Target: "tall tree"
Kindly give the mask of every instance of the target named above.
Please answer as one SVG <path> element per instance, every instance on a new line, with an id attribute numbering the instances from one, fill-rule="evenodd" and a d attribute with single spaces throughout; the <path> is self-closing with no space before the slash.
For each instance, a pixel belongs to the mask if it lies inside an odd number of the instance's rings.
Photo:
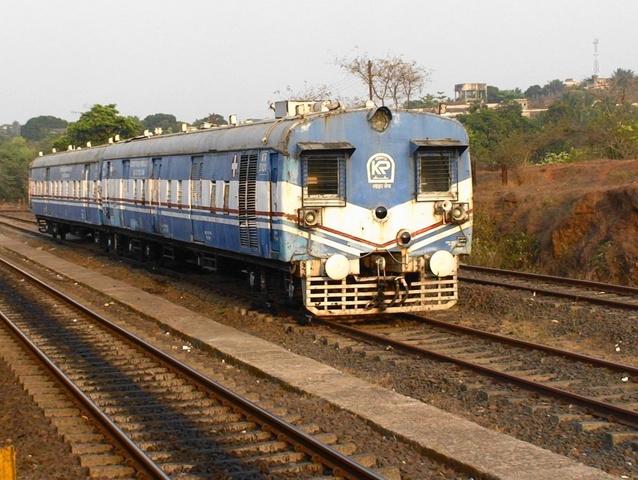
<path id="1" fill-rule="evenodd" d="M 38 142 L 52 135 L 58 135 L 64 131 L 68 125 L 68 121 L 52 116 L 39 116 L 29 119 L 21 128 L 21 136 L 28 140 Z"/>
<path id="2" fill-rule="evenodd" d="M 26 140 L 21 137 L 15 137 L 10 140 L 0 143 L 0 198 L 10 201 L 14 201 L 26 199 L 28 190 L 28 170 L 30 162 L 35 158 L 36 152 L 26 144 Z"/>
<path id="3" fill-rule="evenodd" d="M 522 116 L 522 106 L 516 102 L 507 102 L 493 109 L 483 105 L 477 105 L 467 114 L 456 117 L 468 129 L 474 158 L 481 162 L 497 164 L 501 167 L 502 180 L 505 185 L 508 181 L 508 173 L 514 166 L 524 163 L 529 157 L 531 153 L 533 125 L 528 119 Z"/>
<path id="4" fill-rule="evenodd" d="M 160 128 L 162 133 L 172 133 L 179 132 L 181 128 L 181 122 L 178 122 L 175 116 L 170 114 L 157 113 L 146 117 L 142 120 L 143 127 L 147 130 L 154 132 Z"/>
<path id="5" fill-rule="evenodd" d="M 219 114 L 212 113 L 207 116 L 201 119 L 196 119 L 192 124 L 199 127 L 202 123 L 208 123 L 219 126 L 223 125 L 227 125 L 227 122 L 223 116 Z"/>
<path id="6" fill-rule="evenodd" d="M 140 121 L 131 117 L 120 116 L 115 104 L 103 105 L 95 104 L 88 112 L 84 112 L 78 121 L 70 123 L 68 127 L 66 136 L 61 138 L 54 143 L 54 147 L 65 150 L 68 145 L 78 146 L 82 147 L 90 141 L 93 145 L 106 144 L 109 139 L 118 135 L 122 138 L 129 138 L 138 135 L 143 131 L 143 127 Z"/>
<path id="7" fill-rule="evenodd" d="M 429 80 L 431 72 L 418 65 L 415 61 L 405 61 L 399 56 L 389 55 L 384 58 L 370 58 L 366 55 L 356 57 L 352 60 L 344 58 L 334 60 L 336 64 L 364 82 L 368 88 L 370 99 L 377 99 L 382 105 L 391 100 L 395 107 L 399 107 L 404 101 L 409 105 L 411 99 L 418 95 Z"/>

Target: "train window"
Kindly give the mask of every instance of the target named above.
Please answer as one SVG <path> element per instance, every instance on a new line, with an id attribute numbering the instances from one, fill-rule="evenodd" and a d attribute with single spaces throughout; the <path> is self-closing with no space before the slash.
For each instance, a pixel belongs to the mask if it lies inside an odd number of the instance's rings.
<path id="1" fill-rule="evenodd" d="M 166 183 L 166 202 L 169 209 L 172 205 L 171 206 L 172 198 L 172 187 L 171 180 L 167 180 Z"/>
<path id="2" fill-rule="evenodd" d="M 320 153 L 314 152 L 302 155 L 303 191 L 303 201 L 304 205 L 330 205 L 341 206 L 345 205 L 346 191 L 345 175 L 346 169 L 346 152 L 338 151 L 340 152 L 330 152 Z"/>
<path id="3" fill-rule="evenodd" d="M 136 179 L 138 180 L 134 180 L 137 184 L 135 188 L 136 189 L 135 198 L 135 199 L 140 200 L 143 204 L 145 201 L 145 195 L 146 197 L 145 188 L 145 180 L 143 179 Z"/>
<path id="4" fill-rule="evenodd" d="M 229 214 L 229 210 L 230 206 L 229 207 L 230 195 L 230 182 L 228 181 L 224 181 L 222 185 L 223 191 L 222 193 L 223 197 L 223 213 L 225 214 Z"/>
<path id="5" fill-rule="evenodd" d="M 452 187 L 456 181 L 456 166 L 458 159 L 458 151 L 455 149 L 422 149 L 416 152 L 417 183 L 417 192 L 419 195 L 424 194 L 439 194 L 443 193 L 447 194 L 451 193 Z"/>
<path id="6" fill-rule="evenodd" d="M 211 180 L 210 185 L 210 210 L 214 212 L 216 205 L 216 182 Z"/>

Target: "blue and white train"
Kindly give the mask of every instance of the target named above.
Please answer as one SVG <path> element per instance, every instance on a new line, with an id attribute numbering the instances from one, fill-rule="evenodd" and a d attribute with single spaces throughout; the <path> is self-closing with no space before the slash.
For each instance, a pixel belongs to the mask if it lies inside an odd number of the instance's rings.
<path id="1" fill-rule="evenodd" d="M 348 110 L 330 102 L 277 102 L 274 119 L 129 140 L 37 157 L 30 168 L 30 205 L 42 231 L 64 238 L 66 234 L 92 236 L 103 245 L 162 261 L 167 259 L 193 262 L 210 271 L 232 263 L 248 273 L 257 286 L 300 302 L 313 315 L 331 317 L 446 309 L 456 303 L 458 296 L 458 256 L 470 253 L 472 230 L 472 191 L 471 168 L 467 133 L 457 121 L 428 113 L 371 106 Z"/>

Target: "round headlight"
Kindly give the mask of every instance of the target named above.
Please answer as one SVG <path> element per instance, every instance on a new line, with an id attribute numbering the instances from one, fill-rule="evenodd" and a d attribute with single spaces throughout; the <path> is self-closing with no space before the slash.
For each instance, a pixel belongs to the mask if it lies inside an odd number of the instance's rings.
<path id="1" fill-rule="evenodd" d="M 379 132 L 383 132 L 389 125 L 392 119 L 392 115 L 390 110 L 386 107 L 380 107 L 369 116 L 368 119 L 373 129 Z"/>
<path id="2" fill-rule="evenodd" d="M 457 267 L 456 259 L 450 252 L 443 250 L 438 250 L 429 258 L 429 267 L 433 274 L 439 277 L 444 277 L 452 275 L 456 271 Z"/>
<path id="3" fill-rule="evenodd" d="M 350 272 L 350 268 L 349 261 L 344 255 L 339 254 L 335 254 L 328 258 L 325 264 L 325 271 L 328 277 L 334 280 L 341 280 L 347 277 Z"/>

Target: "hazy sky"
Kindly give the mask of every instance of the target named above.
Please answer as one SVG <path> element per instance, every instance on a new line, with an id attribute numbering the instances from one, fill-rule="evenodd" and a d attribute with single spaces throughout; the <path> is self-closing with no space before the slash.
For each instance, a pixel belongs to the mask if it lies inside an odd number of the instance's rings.
<path id="1" fill-rule="evenodd" d="M 225 117 L 236 113 L 240 119 L 270 117 L 269 102 L 285 98 L 275 91 L 303 91 L 305 87 L 324 84 L 344 96 L 366 96 L 367 88 L 333 63 L 335 58 L 365 55 L 376 58 L 397 54 L 433 72 L 424 93 L 442 92 L 452 97 L 456 83 L 479 82 L 505 89 L 541 86 L 554 79 L 583 79 L 594 74 L 594 39 L 598 39 L 599 76 L 608 77 L 617 67 L 638 72 L 638 0 L 312 0 L 178 0 L 0 0 L 0 124 L 25 121 L 39 115 L 53 115 L 73 122 L 94 104 L 116 104 L 121 114 L 142 118 L 155 113 L 168 113 L 187 123 L 215 112 Z"/>

